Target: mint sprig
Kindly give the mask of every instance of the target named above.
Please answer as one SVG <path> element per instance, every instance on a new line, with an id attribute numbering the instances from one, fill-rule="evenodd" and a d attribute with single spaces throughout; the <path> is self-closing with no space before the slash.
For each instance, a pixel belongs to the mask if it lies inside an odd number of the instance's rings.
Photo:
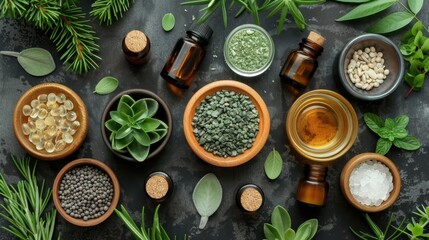
<path id="1" fill-rule="evenodd" d="M 402 115 L 394 119 L 388 118 L 384 120 L 375 114 L 369 112 L 364 114 L 364 120 L 369 129 L 378 134 L 380 137 L 377 142 L 376 149 L 376 153 L 383 155 L 388 153 L 392 146 L 406 150 L 415 150 L 420 149 L 421 145 L 420 141 L 416 138 L 409 135 L 406 129 L 409 122 L 409 117 L 405 115 Z"/>

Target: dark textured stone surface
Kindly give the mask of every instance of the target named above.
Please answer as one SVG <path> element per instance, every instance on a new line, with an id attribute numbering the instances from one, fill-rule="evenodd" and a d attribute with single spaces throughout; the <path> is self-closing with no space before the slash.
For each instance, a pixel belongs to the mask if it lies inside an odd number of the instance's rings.
<path id="1" fill-rule="evenodd" d="M 357 141 L 350 151 L 329 169 L 328 179 L 330 190 L 326 207 L 319 209 L 308 208 L 297 204 L 294 197 L 298 181 L 303 176 L 303 166 L 291 155 L 284 128 L 286 114 L 294 99 L 279 82 L 278 73 L 286 56 L 310 30 L 316 30 L 327 38 L 325 50 L 319 58 L 319 68 L 306 91 L 323 88 L 343 93 L 334 82 L 335 58 L 347 41 L 363 32 L 374 18 L 348 23 L 338 23 L 333 20 L 344 14 L 351 6 L 334 2 L 302 9 L 310 25 L 305 32 L 301 32 L 289 21 L 281 35 L 276 35 L 276 19 L 262 19 L 262 25 L 273 37 L 276 47 L 276 54 L 273 64 L 267 72 L 258 77 L 247 79 L 238 76 L 228 69 L 223 59 L 223 43 L 227 34 L 238 25 L 252 21 L 250 14 L 234 20 L 232 11 L 227 29 L 222 26 L 220 12 L 207 22 L 214 27 L 214 34 L 208 47 L 208 53 L 192 86 L 179 98 L 172 94 L 167 88 L 159 73 L 176 40 L 184 34 L 185 27 L 190 25 L 193 15 L 198 16 L 198 8 L 180 6 L 180 1 L 164 1 L 136 1 L 124 18 L 108 27 L 101 26 L 95 21 L 91 21 L 99 37 L 101 61 L 100 68 L 83 75 L 66 72 L 66 68 L 61 64 L 49 37 L 23 23 L 4 19 L 0 20 L 0 49 L 18 51 L 31 47 L 42 47 L 50 50 L 58 66 L 55 72 L 46 77 L 38 78 L 30 76 L 23 71 L 14 58 L 0 55 L 0 171 L 10 183 L 18 181 L 18 174 L 11 161 L 11 154 L 23 157 L 25 153 L 18 144 L 12 130 L 12 113 L 16 102 L 24 91 L 41 82 L 56 82 L 65 84 L 75 90 L 83 99 L 89 110 L 89 133 L 81 149 L 67 159 L 55 162 L 39 162 L 38 176 L 50 186 L 59 169 L 74 158 L 88 157 L 98 159 L 108 164 L 116 173 L 121 185 L 121 203 L 127 207 L 135 218 L 139 219 L 141 207 L 147 207 L 147 222 L 151 221 L 155 206 L 144 193 L 144 180 L 151 172 L 159 170 L 167 172 L 173 179 L 175 186 L 174 194 L 161 206 L 160 219 L 168 232 L 181 236 L 186 233 L 193 239 L 261 239 L 263 235 L 263 223 L 269 221 L 271 209 L 278 204 L 285 206 L 291 214 L 294 228 L 309 217 L 319 218 L 319 229 L 316 239 L 353 239 L 348 227 L 366 228 L 362 214 L 347 203 L 340 192 L 339 175 L 346 161 L 356 154 L 374 150 L 376 137 L 365 125 L 362 118 L 363 112 L 372 111 L 384 117 L 395 117 L 401 114 L 410 115 L 409 131 L 411 135 L 417 136 L 423 144 L 422 148 L 414 152 L 392 149 L 387 156 L 397 164 L 402 175 L 403 185 L 399 200 L 386 212 L 371 215 L 378 223 L 387 222 L 389 212 L 393 212 L 398 219 L 404 216 L 409 217 L 417 205 L 428 204 L 429 182 L 427 152 L 429 107 L 427 101 L 429 97 L 427 85 L 421 93 L 414 93 L 406 100 L 404 96 L 408 88 L 404 82 L 391 96 L 376 102 L 351 101 L 359 116 L 359 133 Z M 258 91 L 269 107 L 272 122 L 271 133 L 265 147 L 253 160 L 243 166 L 227 169 L 211 166 L 198 159 L 186 144 L 181 124 L 185 106 L 192 94 L 206 84 L 221 79 L 234 79 L 248 84 Z M 174 123 L 172 138 L 167 146 L 157 158 L 140 164 L 121 161 L 114 156 L 103 143 L 100 128 L 100 119 L 104 106 L 115 93 L 131 88 L 146 88 L 161 95 L 171 107 Z M 224 189 L 224 200 L 217 212 L 211 217 L 205 229 L 198 230 L 199 217 L 191 200 L 193 187 L 202 176 L 209 172 L 216 173 Z M 91 228 L 80 228 L 67 223 L 58 215 L 56 231 L 65 239 L 128 239 L 132 238 L 116 216 L 112 215 L 106 222 Z M 141 29 L 149 36 L 152 46 L 150 62 L 141 67 L 130 66 L 125 60 L 120 47 L 123 36 L 131 29 Z M 261 186 L 266 195 L 266 201 L 261 211 L 255 217 L 241 213 L 234 201 L 235 189 L 245 183 L 253 183 Z M 285 163 L 282 175 L 276 181 L 269 181 L 264 174 L 263 167 L 265 158 L 273 147 L 281 153 Z M 105 97 L 91 93 L 98 80 L 107 75 L 117 77 L 120 81 L 119 90 Z M 176 18 L 176 27 L 168 34 L 161 29 L 161 17 L 168 12 L 173 12 Z M 421 17 L 425 23 L 429 23 L 429 2 L 425 1 Z M 6 240 L 15 238 L 0 229 L 0 238 Z M 388 36 L 399 45 L 400 31 Z M 1 218 L 0 226 L 7 223 Z M 90 9 L 87 1 L 85 9 Z"/>

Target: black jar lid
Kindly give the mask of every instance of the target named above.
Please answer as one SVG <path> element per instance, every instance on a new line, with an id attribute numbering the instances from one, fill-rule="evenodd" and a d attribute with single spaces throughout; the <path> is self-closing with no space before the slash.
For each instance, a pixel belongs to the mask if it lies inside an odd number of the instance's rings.
<path id="1" fill-rule="evenodd" d="M 205 43 L 206 44 L 208 43 L 213 33 L 213 32 L 212 28 L 208 25 L 203 23 L 204 24 L 199 24 L 195 23 L 191 25 L 190 29 L 185 32 L 188 34 L 194 35 L 197 37 L 202 39 Z"/>
<path id="2" fill-rule="evenodd" d="M 254 213 L 258 211 L 258 210 L 262 208 L 264 201 L 264 194 L 261 188 L 258 186 L 254 184 L 245 184 L 239 188 L 236 194 L 236 202 L 240 209 L 247 213 Z"/>
<path id="3" fill-rule="evenodd" d="M 150 174 L 147 178 L 145 182 L 145 191 L 147 196 L 151 199 L 156 202 L 161 202 L 165 200 L 170 195 L 173 190 L 173 182 L 169 175 L 163 172 L 154 172 Z"/>

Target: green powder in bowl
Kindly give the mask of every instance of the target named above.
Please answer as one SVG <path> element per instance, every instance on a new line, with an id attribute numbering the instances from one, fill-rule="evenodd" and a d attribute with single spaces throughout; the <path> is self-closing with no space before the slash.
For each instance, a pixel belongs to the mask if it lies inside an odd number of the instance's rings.
<path id="1" fill-rule="evenodd" d="M 268 33 L 262 28 L 253 24 L 244 24 L 234 29 L 228 36 L 225 43 L 224 50 L 225 59 L 228 66 L 236 73 L 242 76 L 251 77 L 262 74 L 271 64 L 273 60 L 275 51 L 274 42 Z"/>

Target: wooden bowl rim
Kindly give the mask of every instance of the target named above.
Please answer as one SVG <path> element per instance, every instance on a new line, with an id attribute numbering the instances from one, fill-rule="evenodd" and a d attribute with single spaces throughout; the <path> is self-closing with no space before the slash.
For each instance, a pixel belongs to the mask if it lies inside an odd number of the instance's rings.
<path id="1" fill-rule="evenodd" d="M 52 192 L 53 201 L 56 208 L 60 215 L 67 221 L 77 226 L 87 227 L 94 226 L 101 223 L 107 219 L 113 212 L 117 205 L 119 201 L 120 193 L 120 187 L 119 182 L 116 176 L 110 167 L 105 164 L 99 160 L 88 158 L 75 159 L 77 160 L 72 161 L 63 167 L 57 175 L 54 181 Z M 111 180 L 113 186 L 114 192 L 113 198 L 108 210 L 101 216 L 97 218 L 84 221 L 83 219 L 79 219 L 72 217 L 65 212 L 61 205 L 61 201 L 59 200 L 58 193 L 60 184 L 65 173 L 76 167 L 85 165 L 89 165 L 94 166 L 102 170 L 108 174 Z"/>
<path id="2" fill-rule="evenodd" d="M 132 162 L 142 163 L 131 157 L 116 151 L 112 147 L 108 135 L 110 132 L 103 124 L 110 118 L 108 115 L 112 107 L 123 95 L 138 94 L 146 95 L 148 97 L 155 99 L 164 110 L 167 117 L 168 132 L 160 144 L 157 148 L 153 150 L 151 149 L 145 161 L 152 158 L 162 151 L 167 144 L 171 136 L 173 127 L 173 120 L 172 116 L 171 111 L 167 103 L 157 94 L 149 90 L 145 89 L 136 88 L 134 89 L 129 89 L 121 92 L 114 96 L 107 104 L 103 111 L 100 123 L 100 127 L 102 135 L 103 140 L 106 145 L 111 151 L 115 155 L 125 160 Z M 144 98 L 145 96 L 141 97 Z"/>
<path id="3" fill-rule="evenodd" d="M 347 162 L 343 169 L 341 173 L 340 179 L 341 189 L 345 198 L 346 198 L 349 203 L 358 209 L 365 212 L 379 212 L 384 210 L 391 206 L 395 202 L 398 197 L 400 193 L 401 185 L 401 180 L 400 173 L 398 169 L 394 163 L 388 158 L 382 155 L 375 153 L 362 153 L 355 156 Z M 352 170 L 361 163 L 368 161 L 369 160 L 375 160 L 382 163 L 389 168 L 393 178 L 393 188 L 387 200 L 383 201 L 381 205 L 377 206 L 367 206 L 362 204 L 355 199 L 352 194 L 349 187 L 349 180 Z"/>
<path id="4" fill-rule="evenodd" d="M 265 144 L 269 134 L 270 128 L 270 117 L 267 106 L 261 96 L 251 87 L 243 83 L 232 80 L 219 80 L 214 82 L 213 82 L 206 85 L 197 91 L 191 98 L 186 106 L 183 118 L 183 124 L 184 134 L 188 144 L 195 154 L 200 158 L 210 164 L 220 167 L 234 167 L 245 163 L 249 161 L 258 154 Z M 193 133 L 192 120 L 196 108 L 207 95 L 220 91 L 221 90 L 230 90 L 247 95 L 252 101 L 257 109 L 258 109 L 260 122 L 259 123 L 259 131 L 251 148 L 246 150 L 245 152 L 234 157 L 230 157 L 224 158 L 208 152 L 201 147 L 197 141 Z"/>
<path id="5" fill-rule="evenodd" d="M 83 143 L 86 137 L 88 130 L 88 113 L 85 104 L 78 94 L 68 87 L 62 84 L 56 83 L 42 83 L 32 87 L 22 94 L 16 104 L 13 115 L 13 127 L 15 135 L 22 148 L 30 155 L 38 159 L 51 161 L 64 158 L 70 155 L 78 149 Z M 66 146 L 64 150 L 59 152 L 48 153 L 45 151 L 38 151 L 33 144 L 29 141 L 28 137 L 22 133 L 22 107 L 27 104 L 29 105 L 32 99 L 28 100 L 31 96 L 44 93 L 55 92 L 60 93 L 64 93 L 70 101 L 71 100 L 74 104 L 73 112 L 74 111 L 81 116 L 80 126 L 75 135 L 74 136 L 74 141 Z"/>

